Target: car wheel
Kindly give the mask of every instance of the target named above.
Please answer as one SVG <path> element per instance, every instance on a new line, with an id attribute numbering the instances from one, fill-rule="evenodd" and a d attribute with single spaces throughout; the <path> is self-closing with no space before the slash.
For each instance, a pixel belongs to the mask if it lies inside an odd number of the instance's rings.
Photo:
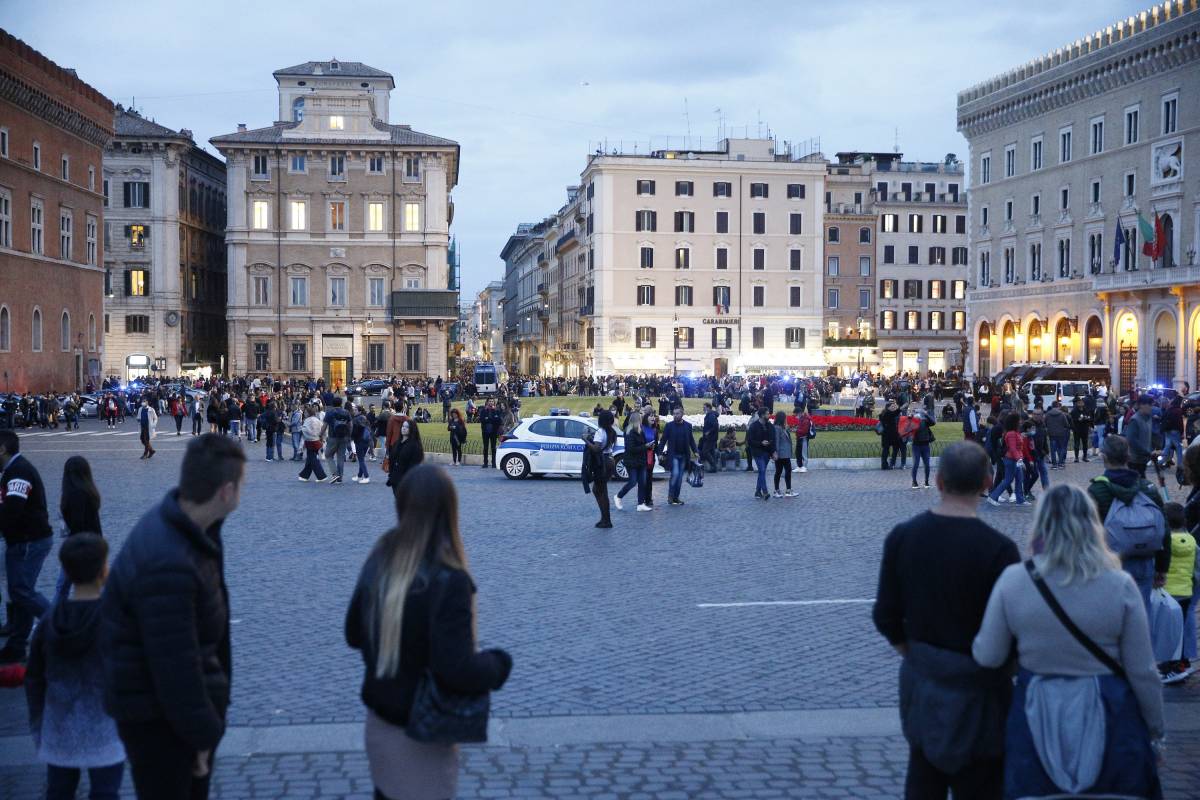
<path id="1" fill-rule="evenodd" d="M 529 463 L 523 456 L 517 455 L 513 455 L 507 457 L 502 460 L 501 465 L 503 471 L 507 478 L 515 480 L 519 479 L 523 479 L 529 476 L 530 470 Z"/>
<path id="2" fill-rule="evenodd" d="M 623 461 L 618 461 L 615 466 L 614 472 L 616 477 L 621 480 L 624 481 L 628 480 L 629 475 L 627 467 Z"/>

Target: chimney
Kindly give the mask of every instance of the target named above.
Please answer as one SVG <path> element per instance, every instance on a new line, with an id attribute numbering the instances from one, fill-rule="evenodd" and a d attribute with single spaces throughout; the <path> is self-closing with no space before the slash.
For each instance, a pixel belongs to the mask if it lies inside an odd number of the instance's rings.
<path id="1" fill-rule="evenodd" d="M 246 123 L 238 123 L 237 128 L 237 132 L 246 132 L 247 128 Z"/>

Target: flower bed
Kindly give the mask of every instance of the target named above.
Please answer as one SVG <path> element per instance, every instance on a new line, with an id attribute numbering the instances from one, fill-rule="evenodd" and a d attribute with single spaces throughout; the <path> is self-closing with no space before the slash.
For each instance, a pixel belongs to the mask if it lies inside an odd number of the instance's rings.
<path id="1" fill-rule="evenodd" d="M 873 431 L 877 421 L 873 419 L 847 416 L 812 416 L 810 418 L 818 431 Z M 752 420 L 752 416 L 744 415 L 720 415 L 719 420 L 719 426 L 722 431 L 731 429 L 740 432 L 745 431 Z M 700 414 L 685 415 L 684 419 L 693 425 L 698 431 L 703 425 L 704 417 Z M 787 417 L 788 426 L 793 429 L 797 424 L 798 418 L 790 413 Z"/>

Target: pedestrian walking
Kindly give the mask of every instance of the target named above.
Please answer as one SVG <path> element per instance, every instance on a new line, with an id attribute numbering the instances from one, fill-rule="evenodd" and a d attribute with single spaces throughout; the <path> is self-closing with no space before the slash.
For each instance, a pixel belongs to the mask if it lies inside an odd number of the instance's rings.
<path id="1" fill-rule="evenodd" d="M 877 427 L 881 434 L 881 470 L 895 469 L 897 457 L 901 457 L 901 468 L 905 467 L 907 451 L 898 429 L 899 421 L 902 413 L 898 404 L 895 399 L 889 399 L 884 409 L 881 413 Z"/>
<path id="2" fill-rule="evenodd" d="M 69 579 L 70 600 L 65 592 L 57 597 L 33 635 L 25 681 L 29 720 L 38 759 L 47 764 L 46 800 L 74 800 L 83 770 L 88 772 L 89 796 L 95 800 L 117 800 L 127 758 L 114 721 L 103 709 L 103 663 L 99 640 L 101 593 L 108 576 L 108 545 L 100 534 L 83 532 L 65 540 L 58 555 L 64 573 Z"/>
<path id="3" fill-rule="evenodd" d="M 82 456 L 76 455 L 68 458 L 64 465 L 62 478 L 59 510 L 64 523 L 63 535 L 67 537 L 86 532 L 103 535 L 100 513 L 101 499 L 93 478 L 90 463 Z M 55 596 L 64 599 L 70 587 L 69 577 L 65 569 L 60 571 Z"/>
<path id="4" fill-rule="evenodd" d="M 158 415 L 147 399 L 143 399 L 138 413 L 139 427 L 139 436 L 144 449 L 141 458 L 146 459 L 150 458 L 156 453 L 151 443 L 157 432 Z"/>
<path id="5" fill-rule="evenodd" d="M 447 427 L 452 453 L 452 464 L 456 466 L 463 464 L 463 446 L 467 437 L 467 427 L 461 412 L 457 409 L 451 409 L 449 413 L 449 419 Z"/>
<path id="6" fill-rule="evenodd" d="M 668 504 L 678 506 L 684 504 L 681 498 L 682 487 L 686 471 L 697 453 L 696 444 L 692 425 L 684 419 L 682 404 L 672 409 L 672 420 L 665 425 L 659 445 L 659 455 L 665 455 L 669 467 Z"/>
<path id="7" fill-rule="evenodd" d="M 299 461 L 304 459 L 304 436 L 302 430 L 304 419 L 304 412 L 300 404 L 296 402 L 288 415 L 288 430 L 291 440 L 292 453 L 291 460 Z"/>
<path id="8" fill-rule="evenodd" d="M 197 436 L 201 434 L 205 415 L 205 404 L 202 397 L 198 396 L 191 401 L 191 417 L 192 423 L 191 436 Z"/>
<path id="9" fill-rule="evenodd" d="M 772 456 L 774 463 L 774 498 L 786 497 L 790 498 L 798 495 L 792 490 L 791 459 L 793 451 L 791 433 L 787 426 L 787 412 L 781 411 L 776 414 L 773 427 L 775 450 Z M 785 480 L 786 493 L 780 494 L 780 481 L 781 475 Z"/>
<path id="10" fill-rule="evenodd" d="M 586 489 L 589 482 L 601 516 L 596 528 L 612 528 L 607 490 L 608 481 L 614 470 L 612 455 L 616 442 L 617 436 L 614 426 L 614 416 L 611 411 L 602 410 L 597 417 L 598 429 L 589 439 L 585 434 L 585 463 L 582 476 Z"/>
<path id="11" fill-rule="evenodd" d="M 274 460 L 275 444 L 275 427 L 278 421 L 274 401 L 268 403 L 266 407 L 257 418 L 257 423 L 263 433 L 262 437 L 265 441 L 265 459 L 268 463 Z"/>
<path id="12" fill-rule="evenodd" d="M 352 417 L 342 406 L 342 399 L 336 396 L 331 398 L 323 420 L 322 436 L 326 441 L 325 457 L 330 469 L 331 484 L 341 484 L 343 480 L 343 473 L 347 450 L 350 445 L 352 433 Z"/>
<path id="13" fill-rule="evenodd" d="M 748 427 L 746 439 L 752 461 L 757 472 L 755 497 L 764 500 L 769 500 L 770 496 L 766 474 L 767 466 L 772 459 L 775 447 L 774 430 L 768 419 L 766 407 L 760 407 Z"/>
<path id="14" fill-rule="evenodd" d="M 1051 464 L 1049 469 L 1064 469 L 1068 443 L 1071 433 L 1071 419 L 1063 410 L 1059 401 L 1055 400 L 1049 410 L 1045 412 L 1044 420 L 1050 448 Z"/>
<path id="15" fill-rule="evenodd" d="M 801 408 L 795 431 L 796 438 L 794 450 L 795 465 L 792 471 L 798 473 L 808 473 L 807 465 L 809 457 L 809 443 L 816 435 L 815 423 L 806 406 Z"/>
<path id="16" fill-rule="evenodd" d="M 316 482 L 320 483 L 325 481 L 327 477 L 322 465 L 320 456 L 324 446 L 324 440 L 325 430 L 322 421 L 317 414 L 317 406 L 311 405 L 304 409 L 305 418 L 301 428 L 305 457 L 305 463 L 298 477 L 300 481 L 307 482 L 311 475 L 316 474 Z"/>
<path id="17" fill-rule="evenodd" d="M 445 471 L 432 465 L 415 466 L 396 487 L 397 524 L 379 539 L 362 568 L 344 621 L 346 643 L 361 653 L 364 671 L 360 694 L 367 711 L 364 740 L 375 797 L 381 800 L 440 799 L 456 796 L 459 761 L 458 743 L 441 737 L 434 742 L 426 731 L 433 708 L 424 700 L 433 690 L 453 698 L 481 695 L 502 688 L 512 669 L 512 657 L 501 649 L 477 650 L 475 584 L 470 572 L 458 524 L 458 503 L 454 485 Z M 486 727 L 486 711 L 456 718 L 460 722 Z"/>
<path id="18" fill-rule="evenodd" d="M 927 408 L 915 403 L 911 410 L 911 417 L 916 420 L 916 427 L 912 434 L 913 452 L 912 450 L 913 462 L 911 475 L 912 481 L 911 488 L 915 489 L 919 488 L 917 480 L 918 468 L 923 462 L 924 468 L 924 488 L 930 488 L 931 448 L 936 438 L 931 429 L 936 423 L 933 415 Z"/>
<path id="19" fill-rule="evenodd" d="M 1005 796 L 1027 798 L 1075 796 L 1162 798 L 1154 751 L 1164 735 L 1162 691 L 1153 653 L 1147 619 L 1138 588 L 1105 542 L 1104 530 L 1093 502 L 1083 490 L 1066 483 L 1047 490 L 1040 503 L 1033 530 L 1033 554 L 1028 561 L 1005 568 L 995 585 L 971 653 L 982 667 L 1002 667 L 1016 650 L 1020 669 L 1008 716 L 1004 776 Z"/>
<path id="20" fill-rule="evenodd" d="M 182 436 L 182 427 L 183 421 L 186 415 L 186 404 L 183 398 L 176 394 L 172 396 L 169 402 L 169 408 L 171 415 L 174 419 L 176 427 L 176 432 L 177 436 Z"/>
<path id="21" fill-rule="evenodd" d="M 404 419 L 399 426 L 399 437 L 389 450 L 388 457 L 388 477 L 386 485 L 392 488 L 394 497 L 398 498 L 400 485 L 407 473 L 424 461 L 424 452 L 418 424 L 413 419 Z"/>
<path id="22" fill-rule="evenodd" d="M 139 800 L 202 800 L 208 796 L 213 756 L 225 729 L 231 686 L 231 655 L 229 597 L 224 574 L 222 524 L 238 508 L 244 475 L 245 453 L 237 443 L 208 433 L 190 441 L 183 457 L 178 488 L 170 490 L 161 502 L 138 521 L 115 560 L 101 603 L 101 651 L 105 653 L 105 711 L 116 720 Z"/>
<path id="23" fill-rule="evenodd" d="M 1003 465 L 1003 482 L 993 487 L 988 499 L 989 505 L 1000 506 L 999 497 L 1010 490 L 1015 494 L 1017 506 L 1032 506 L 1025 500 L 1024 489 L 1024 471 L 1025 443 L 1019 430 L 1020 414 L 1011 411 L 1005 418 L 1003 424 L 1003 434 L 999 444 L 1001 448 Z"/>
<path id="24" fill-rule="evenodd" d="M 991 472 L 987 454 L 974 442 L 957 442 L 944 449 L 936 476 L 939 504 L 894 528 L 885 541 L 873 617 L 876 628 L 902 656 L 899 683 L 902 729 L 911 749 L 904 792 L 907 800 L 945 800 L 949 791 L 956 798 L 999 800 L 1003 793 L 1004 725 L 1012 683 L 1007 672 L 980 667 L 971 657 L 971 646 L 980 627 L 992 588 L 1006 566 L 1020 561 L 1015 543 L 977 518 L 978 498 L 990 486 Z"/>
<path id="25" fill-rule="evenodd" d="M 362 405 L 353 407 L 352 432 L 351 436 L 357 463 L 357 474 L 351 479 L 358 483 L 365 484 L 370 482 L 369 473 L 367 465 L 367 454 L 370 448 L 373 435 L 370 424 Z"/>
<path id="26" fill-rule="evenodd" d="M 1154 456 L 1153 447 L 1153 423 L 1152 419 L 1153 399 L 1149 394 L 1143 394 L 1138 397 L 1135 412 L 1126 422 L 1121 432 L 1128 445 L 1128 466 L 1137 473 L 1140 478 L 1144 478 L 1148 462 Z"/>
<path id="27" fill-rule="evenodd" d="M 646 456 L 645 460 L 646 468 L 644 504 L 653 511 L 653 476 L 655 467 L 657 463 L 657 454 L 661 432 L 658 417 L 648 404 L 643 407 L 642 414 L 642 431 L 646 449 Z"/>
<path id="28" fill-rule="evenodd" d="M 0 664 L 23 662 L 26 658 L 28 641 L 34 622 L 42 617 L 50 604 L 36 587 L 43 564 L 52 546 L 52 530 L 50 525 L 44 485 L 37 469 L 20 452 L 20 442 L 15 430 L 0 429 L 0 530 L 5 542 L 5 574 L 11 605 L 8 610 L 9 637 L 0 652 Z"/>
<path id="29" fill-rule="evenodd" d="M 613 496 L 613 505 L 619 510 L 623 509 L 622 499 L 631 489 L 636 489 L 637 495 L 636 511 L 647 512 L 652 510 L 646 502 L 646 486 L 648 479 L 647 446 L 644 434 L 642 430 L 643 418 L 640 412 L 633 410 L 626 419 L 623 439 L 624 445 L 622 459 L 628 474 L 627 483 Z"/>

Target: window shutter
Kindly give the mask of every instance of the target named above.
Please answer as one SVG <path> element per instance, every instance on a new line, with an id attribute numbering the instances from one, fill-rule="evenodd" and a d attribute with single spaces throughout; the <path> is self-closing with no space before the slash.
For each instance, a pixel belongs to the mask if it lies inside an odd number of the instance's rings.
<path id="1" fill-rule="evenodd" d="M 655 194 L 655 188 L 656 184 L 654 180 L 650 180 L 652 181 L 649 181 L 650 193 L 651 195 Z"/>
<path id="2" fill-rule="evenodd" d="M 127 269 L 124 274 L 124 296 L 128 297 L 132 295 L 132 272 Z"/>
<path id="3" fill-rule="evenodd" d="M 650 337 L 651 349 L 656 348 L 656 328 L 651 327 L 650 330 Z"/>
<path id="4" fill-rule="evenodd" d="M 650 211 L 650 231 L 657 231 L 657 211 Z"/>
<path id="5" fill-rule="evenodd" d="M 127 208 L 130 207 L 131 197 L 131 187 L 129 182 L 125 182 L 123 185 L 123 206 Z"/>
<path id="6" fill-rule="evenodd" d="M 143 203 L 142 207 L 146 208 L 150 207 L 150 182 L 146 182 L 141 185 L 143 185 Z"/>
<path id="7" fill-rule="evenodd" d="M 143 280 L 144 292 L 146 296 L 150 296 L 151 291 L 150 280 L 151 274 L 149 269 L 145 269 L 147 270 L 143 270 Z"/>

